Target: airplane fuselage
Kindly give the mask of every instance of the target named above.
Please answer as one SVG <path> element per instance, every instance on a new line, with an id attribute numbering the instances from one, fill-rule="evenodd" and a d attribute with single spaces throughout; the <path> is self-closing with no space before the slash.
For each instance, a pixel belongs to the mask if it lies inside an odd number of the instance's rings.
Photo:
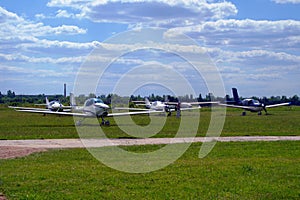
<path id="1" fill-rule="evenodd" d="M 91 117 L 95 117 L 100 118 L 106 117 L 108 114 L 109 106 L 102 101 L 101 99 L 96 98 L 93 98 L 86 100 L 84 106 L 82 107 L 75 107 L 73 111 L 77 112 L 81 112 L 86 114 Z"/>
<path id="2" fill-rule="evenodd" d="M 246 106 L 250 107 L 249 108 L 245 108 L 245 110 L 252 112 L 260 112 L 264 109 L 263 107 L 264 105 L 257 100 L 253 99 L 245 99 L 241 101 L 239 105 Z"/>
<path id="3" fill-rule="evenodd" d="M 166 109 L 167 105 L 160 101 L 155 101 L 150 104 L 146 105 L 146 108 L 154 110 L 161 111 Z"/>
<path id="4" fill-rule="evenodd" d="M 63 110 L 63 106 L 60 102 L 56 101 L 51 101 L 47 107 L 49 110 L 54 111 L 62 111 Z"/>

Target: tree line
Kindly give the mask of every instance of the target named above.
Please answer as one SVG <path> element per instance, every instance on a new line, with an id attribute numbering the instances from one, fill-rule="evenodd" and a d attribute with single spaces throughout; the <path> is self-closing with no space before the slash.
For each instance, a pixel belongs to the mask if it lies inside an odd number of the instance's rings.
<path id="1" fill-rule="evenodd" d="M 62 104 L 69 105 L 70 103 L 70 97 L 65 97 L 62 95 L 47 95 L 43 94 L 33 95 L 17 95 L 13 90 L 7 90 L 6 94 L 0 93 L 0 104 L 12 105 L 16 106 L 20 105 L 33 104 L 41 104 L 45 103 L 46 95 L 49 101 L 56 100 L 60 101 Z M 199 94 L 199 96 L 195 97 L 192 95 L 179 96 L 177 97 L 170 95 L 158 95 L 152 94 L 146 97 L 151 101 L 162 101 L 179 102 L 177 101 L 184 102 L 197 102 L 195 101 L 201 102 L 218 101 L 222 102 L 229 101 L 233 101 L 233 97 L 227 95 L 224 97 L 215 97 L 211 92 L 205 95 Z M 111 104 L 112 102 L 117 103 L 121 103 L 128 102 L 128 100 L 133 101 L 144 101 L 145 97 L 138 95 L 136 96 L 132 95 L 129 97 L 121 97 L 115 94 L 101 95 L 98 96 L 92 93 L 88 95 L 79 95 L 76 99 L 77 104 L 83 104 L 86 99 L 96 97 L 101 99 L 107 104 Z M 300 105 L 300 98 L 296 95 L 291 97 L 283 96 L 259 97 L 252 96 L 251 98 L 258 100 L 263 103 L 268 104 L 274 104 L 281 103 L 290 102 L 294 105 Z"/>

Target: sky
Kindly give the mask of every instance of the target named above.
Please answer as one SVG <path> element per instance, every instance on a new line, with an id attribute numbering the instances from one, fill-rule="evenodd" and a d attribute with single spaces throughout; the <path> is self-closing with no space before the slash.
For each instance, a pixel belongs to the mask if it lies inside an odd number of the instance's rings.
<path id="1" fill-rule="evenodd" d="M 66 82 L 68 93 L 74 89 L 78 74 L 96 48 L 106 49 L 99 55 L 104 59 L 106 54 L 112 51 L 103 44 L 113 38 L 125 37 L 122 33 L 151 27 L 163 29 L 167 33 L 186 35 L 204 49 L 221 76 L 227 94 L 231 94 L 231 87 L 237 87 L 240 95 L 244 97 L 259 96 L 287 96 L 300 95 L 300 13 L 300 0 L 253 0 L 249 1 L 231 0 L 98 0 L 94 1 L 84 0 L 0 0 L 0 91 L 5 94 L 9 89 L 18 94 L 63 94 L 63 84 Z M 105 82 L 100 81 L 96 91 L 98 95 L 111 93 L 115 83 L 125 74 L 134 71 L 137 66 L 146 66 L 148 70 L 135 70 L 142 76 L 148 76 L 155 80 L 167 79 L 172 84 L 172 75 L 174 70 L 190 81 L 193 88 L 197 87 L 196 93 L 206 94 L 205 78 L 195 78 L 192 69 L 187 63 L 170 52 L 166 53 L 160 50 L 146 49 L 133 52 L 131 48 L 126 48 L 129 52 L 111 64 L 112 68 L 107 71 L 104 76 Z M 135 91 L 145 95 L 155 93 L 163 93 L 164 91 L 148 85 L 143 89 L 135 87 Z M 131 74 L 132 80 L 139 80 L 136 75 Z M 182 95 L 189 92 L 182 89 Z"/>

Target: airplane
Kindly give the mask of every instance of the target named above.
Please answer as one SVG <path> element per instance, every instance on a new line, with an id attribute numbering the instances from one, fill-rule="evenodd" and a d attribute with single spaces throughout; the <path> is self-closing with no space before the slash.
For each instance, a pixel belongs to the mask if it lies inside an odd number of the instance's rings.
<path id="1" fill-rule="evenodd" d="M 46 104 L 34 104 L 37 105 L 42 105 L 46 106 L 46 108 L 52 111 L 71 111 L 72 107 L 73 106 L 65 106 L 58 101 L 54 100 L 55 101 L 50 101 L 50 103 L 47 97 L 46 98 Z"/>
<path id="2" fill-rule="evenodd" d="M 47 110 L 59 112 L 64 111 L 68 111 L 70 112 L 72 107 L 70 106 L 65 106 L 58 101 L 54 100 L 49 102 L 48 98 L 46 96 L 45 100 L 46 98 L 46 104 L 36 104 L 34 105 L 41 106 L 46 106 L 46 108 L 45 109 L 41 108 L 24 107 L 17 107 L 9 106 L 9 108 L 17 109 L 22 110 L 36 110 L 47 111 Z"/>
<path id="3" fill-rule="evenodd" d="M 236 88 L 232 88 L 232 91 L 234 99 L 233 104 L 222 104 L 220 103 L 219 105 L 228 107 L 244 109 L 245 110 L 242 114 L 243 116 L 247 114 L 246 113 L 245 111 L 256 112 L 259 114 L 257 115 L 261 115 L 263 110 L 264 110 L 267 116 L 268 112 L 267 114 L 267 108 L 270 108 L 282 106 L 291 105 L 291 103 L 290 102 L 286 103 L 275 104 L 271 105 L 265 105 L 265 104 L 260 102 L 257 100 L 248 98 L 246 99 L 241 100 L 239 97 L 238 92 Z M 229 101 L 228 103 L 230 103 Z"/>
<path id="4" fill-rule="evenodd" d="M 72 94 L 70 95 L 72 110 L 72 112 L 68 112 L 62 111 L 61 112 L 53 111 L 47 109 L 39 110 L 30 108 L 24 109 L 24 106 L 21 110 L 20 107 L 11 107 L 9 108 L 13 108 L 17 111 L 22 112 L 36 113 L 47 114 L 61 115 L 68 116 L 82 117 L 82 120 L 76 122 L 76 125 L 81 125 L 81 122 L 86 118 L 92 118 L 96 117 L 102 119 L 101 125 L 105 125 L 109 127 L 110 123 L 109 121 L 104 119 L 106 117 L 115 117 L 133 115 L 147 114 L 154 113 L 159 113 L 163 111 L 153 111 L 151 110 L 135 112 L 108 113 L 110 112 L 109 111 L 110 107 L 101 100 L 102 99 L 96 98 L 91 98 L 87 99 L 82 107 L 76 106 L 75 101 L 74 95 Z"/>
<path id="5" fill-rule="evenodd" d="M 134 108 L 116 107 L 113 109 L 117 110 L 142 111 L 158 111 L 167 112 L 169 117 L 172 114 L 170 113 L 176 111 L 176 107 L 174 106 L 170 106 L 164 103 L 165 102 L 158 101 L 150 102 L 148 98 L 145 98 L 145 101 L 131 101 L 136 104 L 134 105 L 141 106 L 145 106 L 145 108 Z"/>
<path id="6" fill-rule="evenodd" d="M 199 109 L 202 107 L 199 105 L 204 104 L 208 104 L 219 103 L 219 102 L 181 102 L 164 102 L 158 101 L 150 102 L 148 98 L 146 97 L 145 96 L 145 101 L 132 101 L 133 103 L 137 103 L 134 105 L 141 106 L 145 106 L 145 109 L 141 108 L 124 108 L 116 107 L 113 109 L 122 110 L 122 109 L 129 110 L 147 110 L 164 111 L 168 113 L 168 116 L 170 116 L 172 111 L 173 113 L 179 109 L 180 111 L 191 110 Z M 194 105 L 198 105 L 197 107 L 193 106 Z"/>

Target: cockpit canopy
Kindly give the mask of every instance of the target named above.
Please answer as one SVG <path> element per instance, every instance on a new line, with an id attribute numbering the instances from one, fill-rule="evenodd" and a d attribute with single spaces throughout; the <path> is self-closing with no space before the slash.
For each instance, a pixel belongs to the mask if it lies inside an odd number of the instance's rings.
<path id="1" fill-rule="evenodd" d="M 96 98 L 92 98 L 87 100 L 86 99 L 85 106 L 89 106 L 93 105 L 97 103 L 105 103 L 100 99 Z"/>
<path id="2" fill-rule="evenodd" d="M 261 103 L 257 100 L 253 99 L 244 99 L 243 101 L 243 105 L 248 106 L 254 105 L 258 105 Z"/>

